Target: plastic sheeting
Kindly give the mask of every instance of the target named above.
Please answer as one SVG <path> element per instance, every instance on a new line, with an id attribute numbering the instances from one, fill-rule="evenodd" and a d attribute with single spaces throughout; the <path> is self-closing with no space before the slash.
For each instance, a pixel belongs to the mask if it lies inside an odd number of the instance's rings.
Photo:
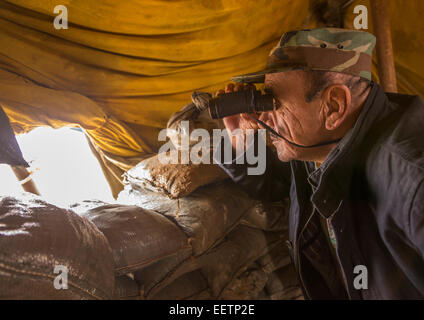
<path id="1" fill-rule="evenodd" d="M 157 137 L 158 131 L 165 126 L 169 116 L 190 101 L 190 93 L 195 90 L 214 91 L 227 83 L 231 76 L 258 70 L 264 67 L 268 53 L 284 31 L 317 26 L 309 9 L 309 0 L 192 0 L 170 1 L 135 0 L 122 1 L 108 0 L 63 0 L 58 2 L 50 0 L 2 0 L 0 4 L 0 103 L 9 117 L 16 133 L 27 132 L 38 126 L 50 126 L 56 128 L 66 126 L 81 126 L 90 139 L 92 149 L 98 158 L 115 195 L 122 189 L 120 174 L 138 161 L 157 151 L 159 144 Z M 391 18 L 397 71 L 400 91 L 407 93 L 422 93 L 424 88 L 424 62 L 421 58 L 424 39 L 420 14 L 424 11 L 424 2 L 420 0 L 400 1 L 388 1 Z M 69 29 L 56 30 L 53 26 L 54 7 L 59 4 L 68 7 Z M 352 26 L 353 6 L 368 1 L 354 1 L 347 10 L 345 27 Z"/>

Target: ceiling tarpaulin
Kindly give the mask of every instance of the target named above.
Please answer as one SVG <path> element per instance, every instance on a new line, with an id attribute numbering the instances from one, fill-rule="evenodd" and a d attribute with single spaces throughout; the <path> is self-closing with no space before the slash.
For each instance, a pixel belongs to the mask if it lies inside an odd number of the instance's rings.
<path id="1" fill-rule="evenodd" d="M 139 160 L 157 151 L 159 144 L 156 134 L 165 126 L 169 116 L 190 101 L 191 92 L 196 90 L 213 91 L 223 86 L 234 75 L 257 71 L 264 67 L 268 53 L 282 34 L 288 30 L 318 26 L 311 13 L 309 0 L 192 0 L 170 1 L 135 0 L 122 1 L 108 0 L 63 0 L 59 1 L 9 0 L 0 2 L 0 103 L 6 112 L 16 133 L 27 132 L 38 126 L 50 126 L 56 128 L 66 126 L 78 126 L 84 129 L 89 138 L 92 149 L 98 158 L 115 195 L 122 189 L 120 175 Z M 400 92 L 421 93 L 424 87 L 423 71 L 424 63 L 419 56 L 422 51 L 423 33 L 418 31 L 420 18 L 408 19 L 409 14 L 415 16 L 424 10 L 423 2 L 419 0 L 405 2 L 394 0 L 390 4 L 396 63 Z M 61 4 L 68 8 L 68 29 L 54 29 L 54 6 Z M 345 27 L 352 26 L 353 6 L 367 1 L 354 1 L 346 12 Z M 404 43 L 416 38 L 415 43 Z"/>
<path id="2" fill-rule="evenodd" d="M 386 0 L 390 21 L 397 80 L 398 89 L 399 93 L 424 95 L 424 60 L 421 58 L 424 50 L 424 25 L 422 22 L 422 15 L 424 12 L 424 1 L 416 0 L 407 1 L 397 0 Z M 354 7 L 358 5 L 364 5 L 368 8 L 369 24 L 369 28 L 368 32 L 374 33 L 373 22 L 371 18 L 371 8 L 369 0 L 355 0 L 346 10 L 344 27 L 353 29 L 353 22 L 356 15 L 354 13 Z M 373 78 L 378 81 L 376 53 L 373 56 L 374 67 L 373 72 Z"/>

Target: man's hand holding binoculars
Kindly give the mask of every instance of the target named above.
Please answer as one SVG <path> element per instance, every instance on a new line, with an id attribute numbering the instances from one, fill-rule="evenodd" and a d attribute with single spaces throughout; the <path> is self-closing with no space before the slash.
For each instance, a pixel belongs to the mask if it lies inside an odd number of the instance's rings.
<path id="1" fill-rule="evenodd" d="M 252 119 L 245 113 L 236 114 L 222 118 L 228 134 L 232 137 L 232 144 L 234 151 L 236 148 L 237 135 L 233 135 L 234 130 L 239 129 L 243 132 L 243 140 L 246 144 L 246 130 L 249 129 L 257 130 L 260 128 L 257 122 Z M 216 92 L 215 97 L 225 93 L 237 92 L 239 91 L 253 89 L 255 90 L 255 86 L 253 84 L 233 83 L 228 83 L 225 88 L 226 89 L 221 89 Z M 258 118 L 258 114 L 254 113 L 249 114 L 254 117 Z"/>

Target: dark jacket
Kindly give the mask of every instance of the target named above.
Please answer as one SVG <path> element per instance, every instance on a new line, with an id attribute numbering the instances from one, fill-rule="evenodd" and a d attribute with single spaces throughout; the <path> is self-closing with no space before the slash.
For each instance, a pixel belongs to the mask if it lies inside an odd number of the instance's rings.
<path id="1" fill-rule="evenodd" d="M 267 148 L 267 165 L 265 173 L 259 176 L 246 175 L 246 165 L 226 164 L 221 166 L 235 182 L 239 184 L 253 197 L 274 202 L 290 195 L 289 238 L 288 245 L 306 299 L 424 299 L 424 105 L 420 97 L 396 94 L 385 94 L 378 85 L 374 84 L 354 126 L 317 170 L 312 163 L 301 161 L 281 162 L 271 150 Z M 335 255 L 331 255 L 329 244 L 322 228 L 318 227 L 320 219 L 326 221 L 334 233 L 336 242 Z M 355 288 L 354 280 L 361 272 L 354 273 L 355 266 L 365 266 L 368 273 L 368 289 Z"/>

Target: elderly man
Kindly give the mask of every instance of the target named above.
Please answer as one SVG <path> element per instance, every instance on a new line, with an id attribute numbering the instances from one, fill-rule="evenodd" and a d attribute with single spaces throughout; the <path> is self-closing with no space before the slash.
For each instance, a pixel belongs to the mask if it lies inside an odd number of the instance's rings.
<path id="1" fill-rule="evenodd" d="M 233 78 L 242 84 L 230 84 L 217 94 L 245 89 L 255 83 L 264 82 L 265 89 L 274 94 L 274 110 L 250 116 L 242 114 L 224 118 L 224 122 L 229 133 L 238 128 L 272 128 L 274 132 L 271 137 L 276 153 L 267 147 L 267 166 L 264 175 L 247 175 L 247 166 L 234 163 L 220 165 L 235 182 L 239 184 L 253 197 L 274 201 L 290 196 L 291 201 L 288 245 L 306 299 L 424 299 L 424 106 L 420 97 L 386 93 L 376 84 L 371 81 L 371 59 L 375 38 L 369 33 L 345 29 L 326 28 L 294 31 L 285 34 L 269 56 L 267 68 L 263 71 Z"/>

